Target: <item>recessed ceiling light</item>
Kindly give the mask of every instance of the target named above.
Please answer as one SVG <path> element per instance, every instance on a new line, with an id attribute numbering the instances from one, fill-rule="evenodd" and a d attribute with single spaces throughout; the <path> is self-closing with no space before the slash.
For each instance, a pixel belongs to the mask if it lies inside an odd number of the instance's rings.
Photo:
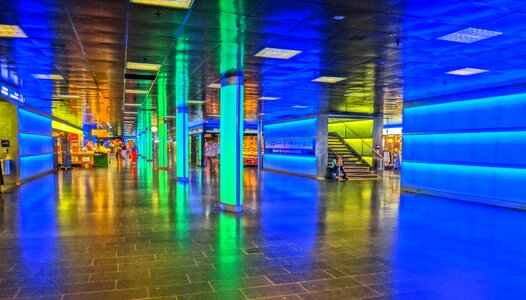
<path id="1" fill-rule="evenodd" d="M 133 62 L 127 62 L 126 64 L 126 68 L 129 69 L 138 70 L 153 71 L 157 71 L 160 69 L 161 65 L 159 64 L 141 63 Z"/>
<path id="2" fill-rule="evenodd" d="M 311 107 L 309 106 L 297 105 L 293 105 L 295 106 L 292 106 L 292 108 L 302 109 Z"/>
<path id="3" fill-rule="evenodd" d="M 140 107 L 141 105 L 142 104 L 130 103 L 124 103 L 125 106 Z"/>
<path id="4" fill-rule="evenodd" d="M 205 101 L 197 100 L 188 100 L 187 103 L 190 104 L 201 104 L 205 103 Z"/>
<path id="5" fill-rule="evenodd" d="M 169 7 L 173 8 L 188 9 L 190 8 L 193 2 L 193 0 L 130 0 L 131 3 L 142 4 L 146 5 L 161 6 Z"/>
<path id="6" fill-rule="evenodd" d="M 257 99 L 265 101 L 271 101 L 278 100 L 281 98 L 277 97 L 260 97 Z"/>
<path id="7" fill-rule="evenodd" d="M 56 80 L 63 80 L 64 78 L 59 74 L 33 74 L 34 77 L 38 79 Z"/>
<path id="8" fill-rule="evenodd" d="M 27 38 L 27 36 L 19 26 L 13 25 L 8 25 L 0 24 L 0 37 L 17 38 Z"/>
<path id="9" fill-rule="evenodd" d="M 490 71 L 489 70 L 473 68 L 462 68 L 464 69 L 453 70 L 455 71 L 445 72 L 448 74 L 456 75 L 460 75 L 464 76 L 477 74 L 482 73 Z"/>
<path id="10" fill-rule="evenodd" d="M 212 83 L 207 86 L 210 88 L 219 89 L 221 88 L 221 84 L 217 83 Z"/>
<path id="11" fill-rule="evenodd" d="M 336 83 L 347 79 L 348 78 L 339 77 L 335 77 L 324 76 L 311 80 L 315 82 L 328 83 Z"/>
<path id="12" fill-rule="evenodd" d="M 471 43 L 475 42 L 496 36 L 502 34 L 502 32 L 492 31 L 482 29 L 472 28 L 468 28 L 463 30 L 462 30 L 437 38 L 442 40 L 458 42 L 463 43 Z"/>
<path id="13" fill-rule="evenodd" d="M 345 18 L 345 16 L 339 15 L 335 16 L 332 18 L 335 20 L 344 20 Z"/>
<path id="14" fill-rule="evenodd" d="M 131 89 L 127 89 L 126 88 L 125 93 L 132 94 L 148 94 L 148 90 L 137 90 Z"/>
<path id="15" fill-rule="evenodd" d="M 266 47 L 254 55 L 260 57 L 270 58 L 281 59 L 288 59 L 292 57 L 301 53 L 303 51 L 274 48 L 270 48 Z"/>

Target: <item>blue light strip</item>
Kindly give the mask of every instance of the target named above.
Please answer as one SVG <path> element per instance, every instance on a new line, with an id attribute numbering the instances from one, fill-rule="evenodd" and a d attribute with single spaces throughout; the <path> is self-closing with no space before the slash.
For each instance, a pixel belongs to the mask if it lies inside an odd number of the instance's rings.
<path id="1" fill-rule="evenodd" d="M 523 183 L 526 182 L 526 169 L 522 168 L 509 168 L 446 164 L 421 163 L 411 162 L 404 162 L 402 169 L 403 174 L 402 179 L 402 185 L 413 188 L 466 195 L 504 200 L 526 203 L 526 189 Z"/>
<path id="2" fill-rule="evenodd" d="M 52 153 L 53 149 L 52 144 L 52 137 L 50 136 L 39 135 L 23 133 L 19 133 L 19 138 L 20 156 L 26 156 L 44 154 Z"/>
<path id="3" fill-rule="evenodd" d="M 19 108 L 18 111 L 18 116 L 19 130 L 25 132 L 38 134 L 45 135 L 51 135 L 52 131 L 52 120 L 38 114 Z"/>
<path id="4" fill-rule="evenodd" d="M 30 177 L 36 176 L 53 169 L 53 154 L 43 154 L 39 155 L 20 157 L 20 179 L 22 180 L 26 179 Z"/>
<path id="5" fill-rule="evenodd" d="M 52 139 L 51 135 L 52 129 L 52 120 L 32 112 L 19 108 L 18 111 L 18 126 L 19 128 L 18 141 L 20 153 L 19 167 L 20 179 L 23 180 L 31 177 L 36 176 L 53 169 Z"/>
<path id="6" fill-rule="evenodd" d="M 297 120 L 286 122 L 270 124 L 264 125 L 264 132 L 265 138 L 274 137 L 300 137 L 317 136 L 317 118 L 311 118 L 309 119 Z"/>
<path id="7" fill-rule="evenodd" d="M 428 161 L 459 164 L 489 165 L 526 167 L 526 159 L 524 159 L 524 153 L 526 153 L 526 131 L 518 132 L 489 132 L 467 133 L 429 134 L 404 135 L 404 157 L 413 161 Z"/>
<path id="8" fill-rule="evenodd" d="M 526 119 L 523 114 L 526 109 L 526 93 L 477 99 L 408 107 L 404 108 L 404 129 L 403 148 L 402 186 L 424 192 L 429 191 L 465 197 L 492 199 L 492 201 L 508 201 L 519 203 L 526 203 L 526 189 L 523 184 L 526 180 L 526 161 L 523 156 L 526 151 Z"/>
<path id="9" fill-rule="evenodd" d="M 284 155 L 264 154 L 264 163 L 265 169 L 269 169 L 297 174 L 309 176 L 316 176 L 317 168 L 317 158 L 314 156 L 298 156 Z"/>

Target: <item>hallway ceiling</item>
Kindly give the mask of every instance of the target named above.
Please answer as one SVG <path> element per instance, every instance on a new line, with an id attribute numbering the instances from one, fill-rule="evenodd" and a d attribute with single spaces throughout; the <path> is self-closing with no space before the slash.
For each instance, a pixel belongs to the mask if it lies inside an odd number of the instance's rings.
<path id="1" fill-rule="evenodd" d="M 103 126 L 109 123 L 115 129 L 122 128 L 123 110 L 135 112 L 140 108 L 123 103 L 142 105 L 147 97 L 155 110 L 160 89 L 166 89 L 169 106 L 168 115 L 175 115 L 176 82 L 187 85 L 191 121 L 216 118 L 219 113 L 219 90 L 208 86 L 220 81 L 221 45 L 235 35 L 244 52 L 245 100 L 245 119 L 257 119 L 257 103 L 261 102 L 265 120 L 269 120 L 315 113 L 383 113 L 387 122 L 394 123 L 400 120 L 402 107 L 403 75 L 416 87 L 430 80 L 455 82 L 460 77 L 474 77 L 443 74 L 461 66 L 487 68 L 487 64 L 504 57 L 511 59 L 498 67 L 503 68 L 522 61 L 519 46 L 525 43 L 526 25 L 521 21 L 526 11 L 524 1 L 485 0 L 475 1 L 417 1 L 377 0 L 373 1 L 325 0 L 195 0 L 191 10 L 134 4 L 126 0 L 14 0 L 1 2 L 1 24 L 18 25 L 28 38 L 0 38 L 0 64 L 2 80 L 18 88 L 25 96 L 28 104 L 76 124 L 97 122 Z M 505 32 L 490 39 L 470 44 L 441 40 L 437 38 L 470 27 Z M 289 59 L 277 59 L 254 56 L 266 47 L 302 51 Z M 160 64 L 159 71 L 126 69 L 126 62 Z M 321 76 L 341 77 L 346 79 L 332 84 L 311 81 Z M 36 78 L 34 74 L 61 75 L 63 79 L 53 80 Z M 146 94 L 131 94 L 124 90 L 138 90 Z M 472 59 L 478 62 L 469 65 L 464 62 Z M 500 51 L 503 57 L 490 51 Z M 127 113 L 128 119 L 136 114 Z"/>

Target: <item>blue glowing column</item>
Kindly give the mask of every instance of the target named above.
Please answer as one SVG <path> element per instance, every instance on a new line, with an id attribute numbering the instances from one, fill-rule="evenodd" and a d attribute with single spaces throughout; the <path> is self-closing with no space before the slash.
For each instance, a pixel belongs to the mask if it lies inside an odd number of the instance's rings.
<path id="1" fill-rule="evenodd" d="M 242 209 L 243 195 L 242 187 L 243 179 L 243 162 L 242 158 L 243 152 L 243 140 L 244 124 L 243 120 L 244 98 L 244 92 L 243 77 L 240 73 L 233 75 L 225 75 L 222 79 L 222 85 L 220 95 L 220 195 L 221 207 L 225 210 L 239 213 Z"/>

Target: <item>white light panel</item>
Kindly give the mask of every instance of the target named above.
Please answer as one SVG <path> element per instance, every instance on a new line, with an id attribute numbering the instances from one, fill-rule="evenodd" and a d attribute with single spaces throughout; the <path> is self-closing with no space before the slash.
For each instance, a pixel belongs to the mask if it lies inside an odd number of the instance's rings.
<path id="1" fill-rule="evenodd" d="M 260 57 L 270 58 L 281 59 L 288 59 L 301 53 L 303 51 L 284 49 L 274 48 L 270 48 L 266 47 L 254 55 Z"/>
<path id="2" fill-rule="evenodd" d="M 445 72 L 448 74 L 465 76 L 477 74 L 482 73 L 490 71 L 489 70 L 473 68 L 464 68 L 462 69 L 454 70 L 449 72 Z"/>
<path id="3" fill-rule="evenodd" d="M 321 76 L 321 77 L 311 80 L 315 82 L 328 83 L 336 83 L 347 79 L 348 78 L 339 77 Z"/>
<path id="4" fill-rule="evenodd" d="M 34 77 L 38 79 L 55 80 L 63 80 L 64 78 L 59 74 L 33 74 Z"/>
<path id="5" fill-rule="evenodd" d="M 193 0 L 130 0 L 131 3 L 142 4 L 146 5 L 159 6 L 160 6 L 183 9 L 188 9 L 192 6 Z"/>
<path id="6" fill-rule="evenodd" d="M 438 38 L 439 40 L 443 40 L 464 43 L 471 43 L 475 42 L 496 36 L 502 34 L 502 32 L 493 31 L 481 29 L 473 28 L 470 27 L 466 29 L 455 32 Z"/>
<path id="7" fill-rule="evenodd" d="M 141 63 L 133 62 L 127 62 L 126 64 L 126 68 L 128 69 L 137 70 L 153 71 L 157 71 L 160 69 L 161 65 L 159 64 Z"/>
<path id="8" fill-rule="evenodd" d="M 207 86 L 210 88 L 220 89 L 221 88 L 221 84 L 217 83 L 212 83 Z"/>
<path id="9" fill-rule="evenodd" d="M 10 25 L 0 24 L 0 37 L 13 38 L 27 38 L 27 36 L 19 26 L 14 25 Z"/>
<path id="10" fill-rule="evenodd" d="M 148 94 L 148 90 L 139 90 L 127 89 L 126 88 L 125 93 L 130 94 Z"/>

